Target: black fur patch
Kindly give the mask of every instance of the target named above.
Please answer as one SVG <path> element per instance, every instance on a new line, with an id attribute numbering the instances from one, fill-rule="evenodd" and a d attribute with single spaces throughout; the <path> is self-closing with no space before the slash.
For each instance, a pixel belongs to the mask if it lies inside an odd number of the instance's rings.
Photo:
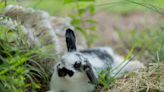
<path id="1" fill-rule="evenodd" d="M 74 70 L 82 71 L 80 70 L 81 68 L 81 62 L 74 62 L 76 63 L 72 66 L 76 69 Z"/>
<path id="2" fill-rule="evenodd" d="M 76 51 L 76 38 L 74 33 L 73 30 L 69 29 L 67 29 L 66 32 L 65 36 L 66 40 L 66 41 L 68 52 Z"/>
<path id="3" fill-rule="evenodd" d="M 104 50 L 94 49 L 90 49 L 88 50 L 84 50 L 80 51 L 81 53 L 89 55 L 94 55 L 101 59 L 101 60 L 106 61 L 104 62 L 108 65 L 111 65 L 113 62 L 113 57 L 112 59 L 111 55 L 110 55 Z"/>
<path id="4" fill-rule="evenodd" d="M 68 74 L 71 78 L 73 76 L 74 72 L 65 68 L 65 67 L 64 67 L 60 69 L 59 67 L 58 72 L 59 77 L 64 77 Z"/>
<path id="5" fill-rule="evenodd" d="M 99 83 L 98 82 L 98 77 L 97 79 L 92 69 L 92 67 L 90 63 L 88 63 L 90 62 L 86 60 L 86 62 L 85 60 L 86 64 L 83 68 L 86 73 L 86 74 L 90 81 L 90 83 L 95 84 Z"/>

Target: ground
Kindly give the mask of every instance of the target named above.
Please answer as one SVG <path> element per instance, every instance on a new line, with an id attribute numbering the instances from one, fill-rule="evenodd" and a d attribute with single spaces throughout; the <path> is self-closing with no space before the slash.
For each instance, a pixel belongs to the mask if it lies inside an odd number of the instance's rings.
<path id="1" fill-rule="evenodd" d="M 125 33 L 126 35 L 126 39 L 128 40 L 129 35 L 133 35 L 129 32 L 133 31 L 137 31 L 141 33 L 141 35 L 143 31 L 153 31 L 151 30 L 147 30 L 155 27 L 159 27 L 159 26 L 163 21 L 163 16 L 157 13 L 153 12 L 135 12 L 124 14 L 119 14 L 115 13 L 113 14 L 109 12 L 99 11 L 94 17 L 94 18 L 97 22 L 98 26 L 97 25 L 98 31 L 98 35 L 99 35 L 101 39 L 100 39 L 94 44 L 94 48 L 96 46 L 110 46 L 115 49 L 116 52 L 124 56 L 125 56 L 129 53 L 130 49 L 131 48 L 126 48 L 125 44 L 118 34 L 120 31 Z M 158 81 L 156 80 L 158 75 L 156 72 L 158 71 L 158 67 L 163 67 L 163 61 L 161 61 L 161 64 L 157 65 L 159 63 L 152 63 L 153 61 L 149 58 L 146 60 L 144 59 L 143 60 L 141 56 L 139 59 L 140 60 L 147 66 L 152 65 L 150 70 L 151 71 L 147 70 L 152 73 L 148 74 L 145 70 L 141 71 L 135 76 L 127 77 L 126 75 L 125 77 L 118 80 L 116 80 L 116 84 L 113 89 L 111 89 L 107 92 L 116 92 L 114 91 L 121 92 L 129 92 L 138 90 L 140 92 L 157 92 L 161 91 L 157 89 L 163 89 L 162 85 L 164 84 L 164 75 L 163 77 L 164 72 L 163 69 L 160 68 L 159 70 L 161 70 L 159 75 L 162 80 L 161 81 L 159 84 L 161 86 L 157 87 L 156 85 Z M 138 86 L 139 88 L 142 84 L 142 87 L 137 89 Z M 146 57 L 146 54 L 145 56 L 144 58 Z M 135 82 L 136 84 L 133 83 Z"/>

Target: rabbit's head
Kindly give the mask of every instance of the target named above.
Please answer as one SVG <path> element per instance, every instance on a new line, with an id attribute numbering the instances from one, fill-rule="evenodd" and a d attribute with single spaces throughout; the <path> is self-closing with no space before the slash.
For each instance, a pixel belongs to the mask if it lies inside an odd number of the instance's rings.
<path id="1" fill-rule="evenodd" d="M 67 29 L 66 32 L 65 37 L 66 35 L 66 41 L 68 52 L 69 53 L 67 53 L 62 57 L 60 62 L 56 65 L 56 69 L 58 77 L 63 78 L 67 79 L 65 80 L 74 81 L 83 81 L 87 80 L 89 82 L 93 84 L 96 84 L 98 82 L 98 78 L 96 73 L 95 73 L 94 69 L 90 63 L 87 59 L 83 54 L 76 50 L 76 41 L 74 32 L 70 29 Z"/>

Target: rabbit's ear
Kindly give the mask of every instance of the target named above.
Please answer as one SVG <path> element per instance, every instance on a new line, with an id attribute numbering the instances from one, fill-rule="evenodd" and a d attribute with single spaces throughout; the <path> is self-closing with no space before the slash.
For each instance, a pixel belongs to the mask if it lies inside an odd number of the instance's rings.
<path id="1" fill-rule="evenodd" d="M 74 32 L 70 29 L 67 29 L 66 31 L 65 38 L 66 36 L 66 41 L 68 52 L 76 51 L 76 40 Z"/>
<path id="2" fill-rule="evenodd" d="M 84 71 L 85 71 L 88 78 L 92 84 L 97 84 L 98 82 L 98 78 L 94 72 L 91 65 L 88 61 L 86 61 L 86 65 L 84 67 Z"/>

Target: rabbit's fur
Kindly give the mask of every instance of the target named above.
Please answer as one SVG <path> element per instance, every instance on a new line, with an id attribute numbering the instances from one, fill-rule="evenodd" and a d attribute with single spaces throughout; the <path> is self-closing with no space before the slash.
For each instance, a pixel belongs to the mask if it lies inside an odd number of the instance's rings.
<path id="1" fill-rule="evenodd" d="M 128 72 L 136 70 L 140 68 L 143 68 L 144 66 L 141 62 L 137 61 L 129 61 L 131 62 L 124 61 L 124 58 L 114 53 L 112 49 L 108 47 L 98 48 L 90 49 L 81 51 L 77 51 L 76 48 L 76 41 L 74 33 L 71 29 L 67 29 L 66 32 L 65 37 L 66 35 L 66 40 L 68 52 L 61 58 L 61 61 L 56 64 L 54 68 L 54 72 L 51 79 L 50 86 L 50 92 L 92 92 L 94 89 L 99 80 L 98 75 L 103 69 L 105 69 L 109 72 L 112 68 L 113 69 L 115 70 L 111 71 L 111 76 L 113 76 L 121 69 L 122 69 L 118 75 L 115 77 L 120 77 L 124 72 Z M 119 68 L 115 68 L 119 65 L 120 65 Z M 122 68 L 123 67 L 126 63 L 126 66 Z"/>

